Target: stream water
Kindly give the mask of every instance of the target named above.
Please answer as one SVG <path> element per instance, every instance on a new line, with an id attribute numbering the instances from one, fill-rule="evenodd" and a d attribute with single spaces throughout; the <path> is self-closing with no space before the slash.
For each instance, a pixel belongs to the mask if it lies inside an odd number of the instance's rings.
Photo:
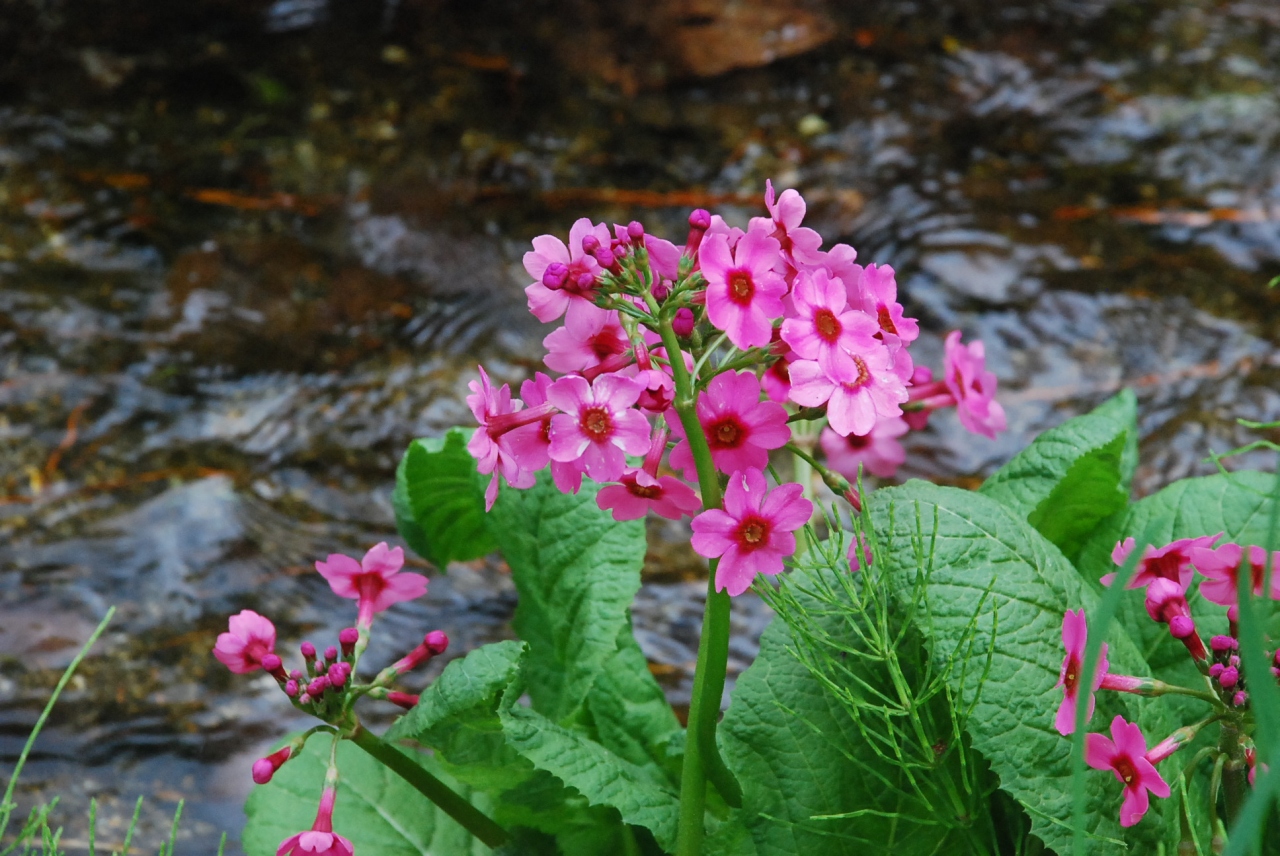
<path id="1" fill-rule="evenodd" d="M 462 398 L 478 360 L 500 378 L 516 380 L 539 364 L 543 332 L 524 308 L 520 257 L 532 237 L 588 216 L 681 237 L 690 206 L 718 207 L 733 221 L 757 214 L 765 178 L 804 191 L 815 228 L 896 269 L 909 311 L 923 322 L 917 361 L 937 366 L 947 329 L 984 339 L 1011 427 L 997 442 L 971 436 L 945 415 L 911 440 L 904 475 L 973 486 L 1033 436 L 1130 385 L 1142 401 L 1141 494 L 1212 467 L 1204 457 L 1254 439 L 1235 419 L 1280 419 L 1280 290 L 1265 287 L 1280 267 L 1280 7 L 1269 0 L 1110 2 L 1106 0 L 892 0 L 733 4 L 709 13 L 691 0 L 665 0 L 646 12 L 616 3 L 404 0 L 375 4 L 5 0 L 0 3 L 0 771 L 7 774 L 59 674 L 110 604 L 119 616 L 63 697 L 21 780 L 22 807 L 57 796 L 68 851 L 85 852 L 88 798 L 99 798 L 100 842 L 117 843 L 138 794 L 147 795 L 138 843 L 153 852 L 179 799 L 186 799 L 178 852 L 212 854 L 221 830 L 236 838 L 253 758 L 293 725 L 269 680 L 231 677 L 208 654 L 228 612 L 251 607 L 275 618 L 284 644 L 328 639 L 351 620 L 310 562 L 396 538 L 389 499 L 395 465 L 407 441 L 469 420 Z M 434 627 L 450 633 L 452 655 L 508 635 L 515 594 L 499 562 L 481 561 L 433 574 L 430 597 L 389 611 L 370 655 L 382 665 Z M 656 526 L 635 619 L 641 644 L 677 706 L 687 699 L 704 572 L 674 526 Z M 748 664 L 767 611 L 747 599 L 737 605 L 732 670 Z"/>

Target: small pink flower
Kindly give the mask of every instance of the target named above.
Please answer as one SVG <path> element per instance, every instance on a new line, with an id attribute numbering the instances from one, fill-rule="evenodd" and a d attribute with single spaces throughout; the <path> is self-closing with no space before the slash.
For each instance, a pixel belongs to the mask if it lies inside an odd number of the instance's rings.
<path id="1" fill-rule="evenodd" d="M 817 361 L 797 360 L 790 365 L 791 399 L 804 406 L 820 406 L 826 403 L 829 426 L 839 435 L 869 435 L 878 420 L 901 416 L 900 403 L 907 400 L 908 393 L 902 380 L 894 370 L 893 362 L 886 346 L 878 342 L 874 346 L 851 355 L 853 368 L 849 374 L 829 375 Z"/>
<path id="2" fill-rule="evenodd" d="M 844 438 L 829 427 L 824 427 L 819 440 L 829 467 L 852 481 L 857 480 L 859 464 L 872 475 L 882 478 L 891 478 L 905 461 L 907 452 L 897 438 L 904 436 L 910 428 L 902 417 L 890 417 L 877 420 L 870 433 L 866 435 L 851 434 Z"/>
<path id="3" fill-rule="evenodd" d="M 957 330 L 948 334 L 945 340 L 944 369 L 943 380 L 956 402 L 958 418 L 967 430 L 992 438 L 1007 427 L 1004 409 L 995 399 L 997 384 L 996 376 L 985 368 L 985 351 L 982 341 L 976 341 L 968 345 L 961 344 L 961 333 Z"/>
<path id="4" fill-rule="evenodd" d="M 594 288 L 602 269 L 594 257 L 583 250 L 582 242 L 589 234 L 607 249 L 612 239 L 605 224 L 594 225 L 586 218 L 581 218 L 571 226 L 569 246 L 553 235 L 542 235 L 533 240 L 533 251 L 524 254 L 523 262 L 526 271 L 535 281 L 525 289 L 530 311 L 543 323 L 551 322 L 568 312 L 572 315 L 589 316 L 601 311 L 594 303 Z M 551 265 L 561 265 L 567 269 L 558 288 L 549 288 L 544 280 Z"/>
<path id="5" fill-rule="evenodd" d="M 779 241 L 780 247 L 784 257 L 793 269 L 820 264 L 824 258 L 820 250 L 822 238 L 815 230 L 801 226 L 806 213 L 806 204 L 799 192 L 793 189 L 784 190 L 775 200 L 775 192 L 771 180 L 766 180 L 765 204 L 771 219 L 753 218 L 749 225 L 752 229 L 759 228 Z"/>
<path id="6" fill-rule="evenodd" d="M 649 451 L 641 468 L 629 469 L 621 477 L 621 484 L 604 487 L 597 493 L 597 505 L 604 510 L 611 510 L 613 518 L 619 521 L 641 519 L 651 510 L 662 517 L 677 520 L 686 515 L 694 515 L 701 507 L 701 500 L 689 486 L 671 475 L 657 476 L 657 469 L 665 453 L 669 431 L 664 424 L 659 423 L 654 432 Z"/>
<path id="7" fill-rule="evenodd" d="M 330 554 L 325 562 L 315 562 L 316 569 L 329 583 L 334 593 L 340 597 L 358 600 L 357 625 L 365 627 L 370 626 L 374 614 L 385 610 L 396 603 L 417 598 L 427 593 L 428 581 L 425 576 L 414 573 L 400 573 L 404 560 L 403 548 L 389 548 L 386 542 L 380 542 L 368 551 L 360 562 L 351 557 L 340 554 Z"/>
<path id="8" fill-rule="evenodd" d="M 626 465 L 625 454 L 642 455 L 649 449 L 649 422 L 639 411 L 631 409 L 643 390 L 637 381 L 613 374 L 599 376 L 592 384 L 578 375 L 560 378 L 548 389 L 548 401 L 563 412 L 553 417 L 550 432 L 550 455 L 552 460 L 569 463 L 597 482 L 618 481 Z"/>
<path id="9" fill-rule="evenodd" d="M 707 281 L 706 296 L 708 318 L 717 328 L 727 332 L 729 340 L 737 347 L 744 350 L 769 344 L 773 320 L 783 314 L 782 298 L 787 290 L 786 282 L 777 271 L 782 263 L 778 241 L 756 229 L 745 234 L 731 251 L 727 238 L 708 233 L 699 251 L 702 272 Z"/>
<path id="10" fill-rule="evenodd" d="M 626 332 L 619 320 L 617 311 L 602 311 L 595 313 L 570 315 L 564 324 L 544 338 L 543 344 L 549 351 L 543 362 L 552 370 L 563 373 L 578 372 L 601 365 L 605 360 L 625 353 L 630 345 Z"/>
<path id="11" fill-rule="evenodd" d="M 1185 597 L 1185 591 L 1179 582 L 1161 577 L 1152 580 L 1146 589 L 1145 607 L 1153 620 L 1168 625 L 1172 636 L 1182 642 L 1196 660 L 1208 660 L 1208 653 L 1197 631 Z"/>
<path id="12" fill-rule="evenodd" d="M 812 516 L 813 504 L 802 496 L 802 486 L 790 482 L 768 492 L 766 479 L 760 470 L 750 469 L 733 474 L 724 495 L 724 510 L 708 509 L 693 519 L 691 545 L 700 556 L 720 559 L 715 578 L 716 590 L 727 590 L 733 597 L 747 590 L 757 573 L 774 575 L 783 570 L 784 559 L 794 553 L 796 546 L 794 531 L 801 528 Z"/>
<path id="13" fill-rule="evenodd" d="M 510 452 L 521 468 L 533 473 L 549 465 L 553 480 L 557 488 L 564 493 L 576 494 L 580 488 L 583 473 L 572 464 L 550 460 L 550 431 L 552 419 L 556 413 L 554 406 L 548 403 L 547 394 L 553 382 L 546 374 L 539 372 L 531 379 L 524 381 L 521 386 L 521 397 L 530 409 L 544 409 L 545 414 L 539 422 L 516 429 L 506 436 Z"/>
<path id="14" fill-rule="evenodd" d="M 1213 549 L 1207 547 L 1195 547 L 1190 550 L 1190 562 L 1206 579 L 1199 587 L 1200 594 L 1211 602 L 1224 606 L 1232 606 L 1238 604 L 1238 569 L 1242 562 L 1244 551 L 1240 544 L 1228 543 Z M 1250 570 L 1251 590 L 1255 596 L 1262 597 L 1267 573 L 1267 558 L 1265 549 L 1258 546 L 1248 546 L 1248 563 Z M 1271 599 L 1280 599 L 1280 553 L 1273 553 L 1271 557 L 1270 588 L 1269 595 Z"/>
<path id="15" fill-rule="evenodd" d="M 781 329 L 781 337 L 801 359 L 816 360 L 828 374 L 834 376 L 856 372 L 852 367 L 852 355 L 875 347 L 878 328 L 872 317 L 848 307 L 844 285 L 838 280 L 829 277 L 824 270 L 815 273 L 803 272 L 798 274 L 793 285 L 792 299 L 795 309 L 794 315 L 784 320 Z"/>
<path id="16" fill-rule="evenodd" d="M 643 239 L 645 248 L 648 254 L 651 269 L 658 279 L 673 281 L 677 279 L 679 262 L 682 253 L 681 248 L 666 240 L 646 234 Z"/>
<path id="17" fill-rule="evenodd" d="M 1145 587 L 1158 578 L 1175 581 L 1185 593 L 1192 579 L 1192 552 L 1200 548 L 1210 548 L 1223 533 L 1216 535 L 1176 540 L 1160 548 L 1149 545 L 1144 551 L 1126 588 L 1133 589 Z M 1117 543 L 1111 554 L 1114 565 L 1123 566 L 1136 546 L 1135 538 L 1129 537 Z M 1111 585 L 1116 575 L 1112 573 L 1103 576 L 1100 581 L 1105 586 Z"/>
<path id="18" fill-rule="evenodd" d="M 468 452 L 477 460 L 477 471 L 482 474 L 493 474 L 486 491 L 486 510 L 491 509 L 497 495 L 500 476 L 515 488 L 530 488 L 535 481 L 534 470 L 525 468 L 511 447 L 511 433 L 516 432 L 550 415 L 550 407 L 539 410 L 522 410 L 523 402 L 511 400 L 509 385 L 494 389 L 484 368 L 479 366 L 480 382 L 470 381 L 469 386 L 473 393 L 465 398 L 479 426 L 467 443 Z"/>
<path id="19" fill-rule="evenodd" d="M 1111 740 L 1101 734 L 1086 734 L 1085 760 L 1090 767 L 1100 770 L 1112 770 L 1124 787 L 1124 799 L 1121 807 L 1120 818 L 1122 827 L 1134 826 L 1143 816 L 1149 808 L 1148 791 L 1163 799 L 1170 796 L 1170 787 L 1146 758 L 1146 741 L 1138 725 L 1129 723 L 1121 716 L 1116 716 L 1111 725 Z"/>
<path id="20" fill-rule="evenodd" d="M 764 469 L 768 463 L 768 451 L 784 446 L 791 437 L 785 408 L 771 401 L 760 401 L 760 384 L 754 374 L 744 371 L 723 373 L 713 378 L 697 401 L 697 414 L 711 451 L 712 459 L 718 469 L 727 474 L 746 469 Z M 672 468 L 682 469 L 689 480 L 696 479 L 696 467 L 686 438 L 682 439 L 672 451 L 670 461 Z M 683 438 L 683 427 L 678 419 L 671 419 L 672 430 Z"/>
<path id="21" fill-rule="evenodd" d="M 251 610 L 244 610 L 229 618 L 229 632 L 219 634 L 213 652 L 214 656 L 232 672 L 238 674 L 246 674 L 262 668 L 262 661 L 265 656 L 273 653 L 276 640 L 276 631 L 271 621 Z"/>
<path id="22" fill-rule="evenodd" d="M 916 319 L 905 317 L 903 308 L 897 300 L 897 290 L 894 270 L 891 266 L 870 264 L 864 269 L 859 282 L 850 286 L 850 305 L 860 308 L 876 321 L 884 341 L 892 347 L 898 344 L 908 345 L 919 336 L 919 326 Z M 856 303 L 853 295 L 855 286 L 860 299 Z"/>
<path id="23" fill-rule="evenodd" d="M 294 835 L 284 840 L 278 849 L 276 856 L 354 856 L 354 847 L 348 839 L 332 831 L 332 816 L 336 793 L 335 789 L 327 786 L 322 795 L 319 810 L 312 829 Z"/>
<path id="24" fill-rule="evenodd" d="M 1063 736 L 1074 733 L 1075 719 L 1079 695 L 1079 682 L 1087 640 L 1087 627 L 1084 610 L 1066 611 L 1061 632 L 1066 653 L 1057 685 L 1062 687 L 1064 696 L 1057 713 L 1055 727 Z M 1095 691 L 1101 686 L 1109 668 L 1109 663 L 1106 657 L 1107 645 L 1103 642 L 1092 683 L 1093 687 L 1088 696 L 1086 722 L 1091 718 L 1095 708 Z"/>

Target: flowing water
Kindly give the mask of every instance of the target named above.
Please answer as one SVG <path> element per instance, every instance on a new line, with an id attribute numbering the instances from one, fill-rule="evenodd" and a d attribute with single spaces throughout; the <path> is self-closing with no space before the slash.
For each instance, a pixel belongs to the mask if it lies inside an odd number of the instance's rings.
<path id="1" fill-rule="evenodd" d="M 1098 0 L 908 2 L 737 4 L 727 25 L 686 0 L 665 0 L 648 13 L 614 3 L 277 0 L 273 3 L 0 1 L 0 768 L 8 772 L 58 674 L 110 604 L 120 616 L 66 693 L 23 778 L 22 806 L 59 794 L 68 848 L 84 851 L 87 799 L 100 799 L 101 842 L 116 843 L 137 793 L 148 795 L 140 841 L 152 851 L 178 799 L 187 799 L 179 853 L 212 853 L 221 829 L 236 837 L 252 759 L 295 722 L 268 680 L 229 676 L 208 654 L 227 613 L 250 607 L 274 617 L 287 648 L 307 637 L 327 644 L 351 616 L 309 565 L 331 551 L 357 552 L 395 534 L 388 495 L 405 442 L 468 421 L 462 395 L 479 359 L 498 377 L 516 380 L 539 364 L 543 331 L 524 310 L 520 258 L 530 238 L 588 215 L 682 237 L 690 206 L 718 207 L 739 222 L 758 212 L 764 179 L 805 192 L 812 226 L 897 269 L 906 304 L 925 329 L 916 358 L 937 366 L 944 332 L 957 327 L 985 341 L 1011 427 L 997 442 L 965 434 L 948 414 L 911 439 L 906 475 L 972 486 L 1035 434 L 1131 385 L 1142 400 L 1142 494 L 1182 476 L 1212 471 L 1204 457 L 1254 438 L 1233 420 L 1280 418 L 1280 291 L 1265 288 L 1280 267 L 1280 11 L 1270 0 L 1129 3 Z M 390 611 L 369 656 L 385 662 L 434 627 L 449 632 L 453 655 L 508 634 L 515 594 L 499 562 L 481 561 L 434 574 L 429 598 Z M 702 583 L 679 526 L 657 526 L 635 619 L 641 643 L 676 704 L 687 698 Z M 733 669 L 748 664 L 767 613 L 741 601 Z M 812 50 L 758 67 L 715 72 L 813 45 Z"/>

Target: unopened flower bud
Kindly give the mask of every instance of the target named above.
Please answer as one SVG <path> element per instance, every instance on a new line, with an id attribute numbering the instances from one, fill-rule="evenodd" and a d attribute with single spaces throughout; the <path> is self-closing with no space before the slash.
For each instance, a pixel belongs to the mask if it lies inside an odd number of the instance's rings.
<path id="1" fill-rule="evenodd" d="M 326 648 L 324 653 L 325 659 L 328 663 L 333 663 L 337 661 L 338 657 L 338 651 L 337 647 L 331 645 Z"/>
<path id="2" fill-rule="evenodd" d="M 304 659 L 310 660 L 315 658 L 317 652 L 315 646 L 309 641 L 304 641 L 300 647 L 301 652 Z"/>
<path id="3" fill-rule="evenodd" d="M 293 698 L 297 697 L 299 690 L 299 685 L 297 681 L 292 679 L 287 681 L 284 687 L 284 691 L 288 697 Z"/>
<path id="4" fill-rule="evenodd" d="M 318 698 L 323 695 L 329 684 L 327 677 L 322 676 L 316 678 L 311 681 L 307 688 L 307 694 L 314 698 Z"/>
<path id="5" fill-rule="evenodd" d="M 626 231 L 627 236 L 633 241 L 637 242 L 643 239 L 645 232 L 643 225 L 637 221 L 631 221 L 628 225 Z"/>
<path id="6" fill-rule="evenodd" d="M 1170 618 L 1169 623 L 1170 632 L 1173 637 L 1179 639 L 1183 639 L 1195 632 L 1195 625 L 1193 620 L 1190 616 L 1180 615 L 1176 615 Z"/>
<path id="7" fill-rule="evenodd" d="M 283 681 L 287 680 L 287 674 L 283 668 L 282 661 L 280 657 L 272 652 L 263 656 L 261 661 L 263 669 L 274 677 L 279 681 Z"/>
<path id="8" fill-rule="evenodd" d="M 432 657 L 444 651 L 448 644 L 448 636 L 441 631 L 432 631 L 424 636 L 423 643 L 418 646 L 382 673 L 388 677 L 395 675 L 402 675 L 415 668 Z"/>
<path id="9" fill-rule="evenodd" d="M 690 228 L 687 237 L 684 255 L 693 258 L 697 252 L 705 234 L 711 223 L 711 215 L 704 209 L 695 209 L 690 215 L 688 220 Z"/>
<path id="10" fill-rule="evenodd" d="M 344 657 L 350 657 L 359 638 L 359 634 L 357 629 L 353 627 L 349 627 L 342 630 L 339 635 L 339 639 Z"/>
<path id="11" fill-rule="evenodd" d="M 406 709 L 410 709 L 417 705 L 420 696 L 412 694 L 396 691 L 389 691 L 386 696 L 387 700 Z"/>
<path id="12" fill-rule="evenodd" d="M 1214 635 L 1210 641 L 1210 648 L 1216 653 L 1223 653 L 1230 651 L 1238 650 L 1238 643 L 1236 639 L 1230 636 L 1222 635 Z"/>
<path id="13" fill-rule="evenodd" d="M 704 231 L 710 228 L 711 222 L 711 216 L 707 210 L 699 208 L 692 211 L 688 219 L 688 223 L 691 228 L 703 230 Z"/>
<path id="14" fill-rule="evenodd" d="M 601 243 L 596 236 L 589 234 L 582 239 L 581 246 L 584 254 L 591 255 L 595 255 L 596 251 L 601 247 Z"/>
<path id="15" fill-rule="evenodd" d="M 267 784 L 272 778 L 274 774 L 292 755 L 292 746 L 285 746 L 274 753 L 258 760 L 252 765 L 252 775 L 254 782 L 260 785 Z"/>
<path id="16" fill-rule="evenodd" d="M 682 307 L 676 311 L 672 321 L 672 328 L 676 335 L 683 338 L 691 335 L 694 329 L 695 323 L 695 319 L 692 310 L 686 307 Z"/>
<path id="17" fill-rule="evenodd" d="M 1214 663 L 1209 667 L 1209 671 L 1208 673 L 1211 678 L 1217 679 L 1226 667 L 1220 663 Z"/>
<path id="18" fill-rule="evenodd" d="M 669 296 L 670 292 L 669 281 L 663 280 L 654 284 L 651 288 L 651 293 L 654 299 L 659 302 L 663 301 Z"/>
<path id="19" fill-rule="evenodd" d="M 596 280 L 594 275 L 589 272 L 584 271 L 578 275 L 575 283 L 579 291 L 584 292 L 591 290 L 595 286 Z"/>
<path id="20" fill-rule="evenodd" d="M 447 634 L 442 631 L 437 630 L 427 633 L 424 637 L 424 644 L 430 650 L 432 654 L 439 654 L 444 652 L 447 648 L 449 641 Z"/>
<path id="21" fill-rule="evenodd" d="M 1225 667 L 1218 677 L 1218 683 L 1225 689 L 1230 689 L 1236 686 L 1238 682 L 1239 676 L 1238 670 L 1233 667 Z"/>
<path id="22" fill-rule="evenodd" d="M 296 682 L 300 682 L 304 680 L 305 676 L 304 672 L 298 669 L 294 669 L 289 672 L 289 678 Z"/>
<path id="23" fill-rule="evenodd" d="M 1238 691 L 1233 695 L 1232 702 L 1233 706 L 1238 707 L 1243 707 L 1248 701 L 1248 693 L 1244 691 Z"/>
<path id="24" fill-rule="evenodd" d="M 1227 665 L 1239 669 L 1241 665 L 1241 658 L 1237 655 L 1231 655 L 1227 661 Z"/>
<path id="25" fill-rule="evenodd" d="M 346 682 L 348 675 L 348 671 L 343 667 L 347 664 L 341 663 L 336 663 L 330 667 L 327 673 L 327 677 L 331 685 L 335 688 L 341 688 Z"/>
<path id="26" fill-rule="evenodd" d="M 569 268 L 564 264 L 557 262 L 553 262 L 547 266 L 542 277 L 542 284 L 547 288 L 554 291 L 563 288 L 568 279 L 569 273 Z"/>

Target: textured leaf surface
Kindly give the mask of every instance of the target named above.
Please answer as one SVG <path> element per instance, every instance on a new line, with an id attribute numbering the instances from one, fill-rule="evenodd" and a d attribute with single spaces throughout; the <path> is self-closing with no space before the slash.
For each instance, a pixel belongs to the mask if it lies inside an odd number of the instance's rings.
<path id="1" fill-rule="evenodd" d="M 443 570 L 450 561 L 464 561 L 480 557 L 494 550 L 497 546 L 487 531 L 484 504 L 484 482 L 476 471 L 475 461 L 466 449 L 469 432 L 453 427 L 444 437 L 417 439 L 411 442 L 398 467 L 393 502 L 398 530 L 412 549 Z"/>
<path id="2" fill-rule="evenodd" d="M 1136 399 L 1131 391 L 1125 390 L 1088 414 L 1074 418 L 1056 428 L 1046 431 L 985 482 L 980 492 L 1018 513 L 1067 556 L 1075 555 L 1101 520 L 1125 507 L 1137 458 Z"/>
<path id="3" fill-rule="evenodd" d="M 671 744 L 683 731 L 665 695 L 648 668 L 647 662 L 632 634 L 630 626 L 626 626 L 618 636 L 618 649 L 602 670 L 588 697 L 588 708 L 600 743 L 623 759 L 636 764 L 654 764 L 666 768 L 673 782 L 678 781 L 678 767 L 671 755 Z"/>

